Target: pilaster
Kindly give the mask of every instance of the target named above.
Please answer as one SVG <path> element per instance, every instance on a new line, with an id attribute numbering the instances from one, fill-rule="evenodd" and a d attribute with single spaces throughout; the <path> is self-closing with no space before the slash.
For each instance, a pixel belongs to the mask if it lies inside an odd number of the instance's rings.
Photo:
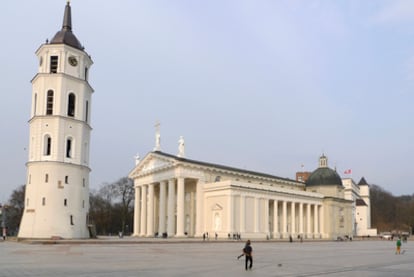
<path id="1" fill-rule="evenodd" d="M 246 196 L 242 194 L 240 197 L 240 224 L 239 229 L 240 233 L 244 233 L 245 231 L 245 219 L 246 215 L 245 211 L 246 203 Z"/>

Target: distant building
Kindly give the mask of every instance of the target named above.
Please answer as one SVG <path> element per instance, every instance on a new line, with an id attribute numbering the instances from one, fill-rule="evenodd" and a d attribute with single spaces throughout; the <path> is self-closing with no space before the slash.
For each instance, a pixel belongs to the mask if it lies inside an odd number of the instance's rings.
<path id="1" fill-rule="evenodd" d="M 297 172 L 296 175 L 296 181 L 301 182 L 306 182 L 309 177 L 311 174 L 311 172 Z"/>
<path id="2" fill-rule="evenodd" d="M 89 233 L 87 224 L 89 207 L 89 175 L 90 171 L 89 162 L 90 136 L 91 129 L 90 118 L 91 102 L 93 90 L 88 81 L 88 73 L 93 62 L 72 31 L 70 4 L 68 0 L 65 10 L 62 29 L 56 33 L 52 40 L 41 45 L 36 52 L 39 62 L 38 72 L 32 80 L 32 100 L 31 117 L 29 121 L 30 132 L 29 155 L 27 165 L 27 176 L 25 196 L 25 206 L 18 236 L 20 238 L 49 238 L 54 237 L 69 238 L 89 238 Z"/>
<path id="3" fill-rule="evenodd" d="M 322 156 L 319 161 L 319 167 L 306 178 L 306 182 L 301 182 L 268 174 L 184 158 L 184 155 L 172 155 L 161 151 L 158 144 L 157 150 L 148 153 L 143 159 L 139 161 L 129 175 L 135 182 L 134 236 L 148 237 L 168 235 L 170 237 L 200 237 L 204 234 L 217 234 L 222 238 L 232 234 L 239 234 L 243 237 L 285 239 L 291 236 L 295 238 L 299 236 L 309 239 L 334 239 L 341 237 L 355 235 L 356 201 L 346 196 L 346 190 L 339 175 L 333 170 L 329 168 L 326 156 Z M 369 197 L 364 191 L 363 197 L 355 189 L 355 198 L 357 199 Z M 178 153 L 184 153 L 183 143 Z"/>
<path id="4" fill-rule="evenodd" d="M 364 177 L 363 176 L 357 185 L 351 178 L 345 178 L 342 180 L 345 187 L 345 198 L 350 199 L 354 202 L 353 209 L 353 215 L 352 213 L 354 223 L 353 232 L 356 236 L 377 236 L 377 229 L 371 227 L 371 210 L 370 199 L 369 186 Z"/>

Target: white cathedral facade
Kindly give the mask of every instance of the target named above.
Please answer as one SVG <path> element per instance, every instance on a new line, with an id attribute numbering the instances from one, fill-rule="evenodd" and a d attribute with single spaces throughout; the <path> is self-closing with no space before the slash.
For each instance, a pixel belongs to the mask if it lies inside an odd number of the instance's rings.
<path id="1" fill-rule="evenodd" d="M 376 235 L 376 229 L 370 229 L 370 213 L 369 188 L 365 180 L 356 185 L 351 178 L 343 182 L 336 172 L 328 167 L 327 157 L 323 155 L 319 161 L 319 167 L 311 174 L 306 182 L 301 182 L 268 174 L 184 158 L 184 141 L 180 139 L 178 155 L 172 155 L 161 151 L 158 132 L 156 136 L 156 147 L 141 160 L 137 162 L 135 168 L 129 173 L 129 178 L 133 179 L 135 188 L 134 229 L 133 235 L 140 237 L 166 236 L 171 237 L 201 237 L 204 233 L 216 234 L 221 238 L 239 234 L 243 237 L 280 239 L 300 237 L 307 239 L 335 239 L 339 237 L 352 236 Z"/>
<path id="2" fill-rule="evenodd" d="M 157 130 L 155 148 L 136 164 L 129 176 L 134 182 L 135 194 L 133 235 L 139 237 L 167 236 L 172 237 L 202 237 L 204 233 L 215 234 L 222 238 L 237 233 L 244 237 L 281 239 L 299 236 L 306 239 L 334 239 L 338 237 L 358 235 L 375 235 L 377 230 L 370 228 L 370 211 L 369 188 L 364 178 L 356 185 L 351 178 L 342 180 L 336 172 L 328 167 L 327 157 L 322 156 L 317 169 L 303 182 L 263 173 L 195 160 L 186 158 L 184 139 L 180 137 L 178 155 L 173 155 L 161 151 L 159 130 Z M 93 90 L 88 81 L 88 75 L 93 61 L 72 31 L 71 8 L 69 0 L 65 9 L 62 29 L 48 42 L 42 44 L 36 52 L 39 62 L 38 72 L 32 80 L 32 104 L 30 121 L 29 151 L 24 211 L 18 234 L 18 238 L 88 238 L 89 184 L 89 164 L 91 103 Z"/>
<path id="3" fill-rule="evenodd" d="M 93 90 L 88 81 L 89 70 L 92 65 L 92 60 L 72 31 L 71 14 L 71 8 L 68 0 L 65 9 L 62 29 L 56 33 L 52 40 L 41 45 L 36 52 L 39 62 L 38 72 L 32 80 L 32 101 L 31 116 L 29 121 L 30 129 L 29 154 L 27 165 L 27 178 L 25 196 L 25 207 L 18 234 L 18 238 L 89 238 L 87 222 L 89 207 L 89 160 L 90 136 L 91 128 L 90 123 L 91 103 Z"/>

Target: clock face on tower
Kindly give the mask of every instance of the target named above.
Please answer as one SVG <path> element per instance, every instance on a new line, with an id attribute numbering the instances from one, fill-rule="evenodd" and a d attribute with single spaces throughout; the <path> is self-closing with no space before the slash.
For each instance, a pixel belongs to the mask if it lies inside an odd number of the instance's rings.
<path id="1" fill-rule="evenodd" d="M 72 56 L 71 55 L 68 59 L 69 64 L 73 66 L 77 66 L 78 62 L 76 58 L 77 57 Z"/>

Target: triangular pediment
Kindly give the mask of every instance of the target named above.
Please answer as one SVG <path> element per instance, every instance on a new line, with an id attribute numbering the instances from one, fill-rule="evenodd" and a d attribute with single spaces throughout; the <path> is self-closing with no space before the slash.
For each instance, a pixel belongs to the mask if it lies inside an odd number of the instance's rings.
<path id="1" fill-rule="evenodd" d="M 129 178 L 133 178 L 134 176 L 138 176 L 169 168 L 173 166 L 174 166 L 174 159 L 158 155 L 156 153 L 152 152 L 151 152 L 144 157 L 135 167 L 131 172 L 129 175 Z"/>

